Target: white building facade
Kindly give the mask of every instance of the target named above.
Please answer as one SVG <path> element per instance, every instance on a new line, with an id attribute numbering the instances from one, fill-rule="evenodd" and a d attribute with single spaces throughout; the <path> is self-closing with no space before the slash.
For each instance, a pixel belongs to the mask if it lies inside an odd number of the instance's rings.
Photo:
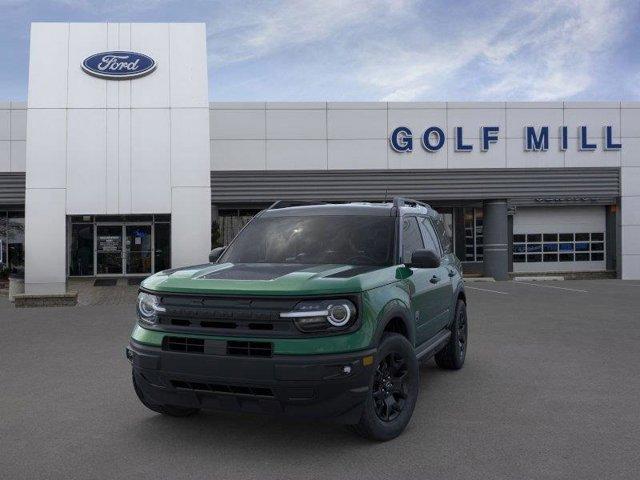
<path id="1" fill-rule="evenodd" d="M 201 24 L 90 24 L 42 23 L 32 24 L 28 102 L 0 102 L 0 221 L 4 270 L 24 270 L 27 293 L 63 293 L 69 276 L 143 276 L 162 269 L 204 262 L 212 245 L 226 244 L 248 218 L 274 200 L 377 201 L 399 194 L 429 202 L 446 217 L 454 239 L 455 251 L 468 270 L 506 279 L 510 272 L 592 272 L 640 279 L 640 102 L 436 102 L 209 103 L 205 25 Z M 137 75 L 147 58 L 150 71 Z M 130 75 L 123 78 L 108 77 L 112 73 Z M 98 58 L 91 72 L 90 57 Z"/>

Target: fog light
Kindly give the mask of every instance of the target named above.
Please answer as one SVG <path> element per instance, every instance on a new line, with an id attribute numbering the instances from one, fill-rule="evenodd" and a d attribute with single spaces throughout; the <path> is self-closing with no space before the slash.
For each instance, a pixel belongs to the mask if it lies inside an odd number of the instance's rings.
<path id="1" fill-rule="evenodd" d="M 343 366 L 342 371 L 344 374 L 348 375 L 350 374 L 352 370 L 351 366 Z"/>

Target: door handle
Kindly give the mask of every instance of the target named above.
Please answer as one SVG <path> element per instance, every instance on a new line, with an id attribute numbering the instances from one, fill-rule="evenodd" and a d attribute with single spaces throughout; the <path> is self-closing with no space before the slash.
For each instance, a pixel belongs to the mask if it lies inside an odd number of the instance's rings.
<path id="1" fill-rule="evenodd" d="M 440 281 L 440 277 L 436 276 L 438 275 L 434 275 L 429 279 L 430 283 L 435 284 L 439 282 Z"/>

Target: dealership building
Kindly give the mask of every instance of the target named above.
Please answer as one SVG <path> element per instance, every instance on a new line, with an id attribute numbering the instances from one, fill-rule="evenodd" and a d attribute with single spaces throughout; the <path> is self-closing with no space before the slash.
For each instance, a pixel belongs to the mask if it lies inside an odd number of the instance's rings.
<path id="1" fill-rule="evenodd" d="M 0 101 L 0 262 L 12 272 L 24 272 L 27 294 L 64 293 L 69 277 L 144 276 L 163 269 L 205 262 L 212 245 L 225 245 L 253 214 L 276 200 L 335 201 L 379 201 L 401 195 L 428 202 L 443 215 L 454 239 L 454 250 L 468 272 L 504 279 L 511 275 L 556 272 L 640 279 L 640 102 L 210 102 L 205 24 L 95 23 L 35 23 L 31 25 L 28 101 Z"/>

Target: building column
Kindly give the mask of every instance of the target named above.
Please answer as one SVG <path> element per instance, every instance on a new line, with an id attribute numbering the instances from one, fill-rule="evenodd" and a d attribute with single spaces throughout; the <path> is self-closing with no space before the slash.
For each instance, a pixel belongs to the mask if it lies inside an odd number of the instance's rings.
<path id="1" fill-rule="evenodd" d="M 636 280 L 640 279 L 640 164 L 637 166 L 623 166 L 621 169 L 621 199 L 620 232 L 621 262 L 617 265 L 622 279 L 629 280 Z"/>
<path id="2" fill-rule="evenodd" d="M 483 233 L 484 276 L 492 277 L 498 280 L 508 280 L 508 274 L 509 257 L 508 246 L 508 227 L 507 204 L 507 200 L 491 200 L 484 202 L 483 207 L 484 208 Z"/>
<path id="3" fill-rule="evenodd" d="M 209 187 L 173 187 L 172 192 L 171 235 L 171 249 L 172 259 L 171 264 L 172 268 L 208 263 L 208 258 L 211 248 L 211 192 Z"/>
<path id="4" fill-rule="evenodd" d="M 66 292 L 66 226 L 65 203 L 65 190 L 52 188 L 26 188 L 25 219 L 25 293 L 38 295 L 61 294 Z"/>
<path id="5" fill-rule="evenodd" d="M 616 205 L 605 206 L 606 213 L 605 228 L 605 242 L 606 250 L 605 254 L 606 262 L 606 271 L 615 271 L 619 272 L 617 265 L 618 246 L 617 243 L 617 226 L 618 222 L 617 217 L 619 216 L 617 212 L 618 208 Z"/>

